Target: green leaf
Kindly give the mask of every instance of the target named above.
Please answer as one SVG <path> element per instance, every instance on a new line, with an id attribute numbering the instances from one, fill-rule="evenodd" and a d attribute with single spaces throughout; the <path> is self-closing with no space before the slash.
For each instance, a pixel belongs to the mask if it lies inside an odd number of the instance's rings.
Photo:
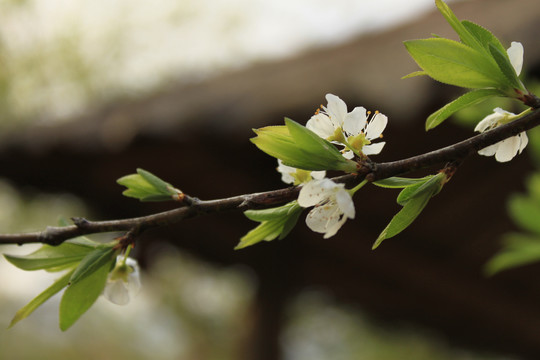
<path id="1" fill-rule="evenodd" d="M 59 318 L 60 329 L 64 331 L 73 325 L 93 304 L 102 292 L 105 286 L 108 274 L 115 260 L 114 258 L 110 258 L 107 262 L 103 263 L 99 268 L 94 269 L 94 271 L 76 282 L 73 282 L 68 286 L 63 295 L 60 303 Z"/>
<path id="2" fill-rule="evenodd" d="M 403 189 L 398 196 L 396 200 L 398 204 L 403 206 L 412 198 L 419 196 L 423 192 L 429 190 L 432 185 L 429 181 L 434 177 L 432 175 L 430 178 L 422 182 L 419 182 L 413 185 Z"/>
<path id="3" fill-rule="evenodd" d="M 269 155 L 282 160 L 287 165 L 299 168 L 310 162 L 310 156 L 306 152 L 299 148 L 290 134 L 286 126 L 270 126 L 254 130 L 257 136 L 249 140 L 258 147 L 258 148 Z M 315 168 L 319 169 L 320 164 L 315 164 Z"/>
<path id="4" fill-rule="evenodd" d="M 405 188 L 419 183 L 423 183 L 431 178 L 431 175 L 426 177 L 420 178 L 413 178 L 395 177 L 391 177 L 386 179 L 380 180 L 373 182 L 373 184 L 384 188 Z"/>
<path id="5" fill-rule="evenodd" d="M 452 40 L 441 38 L 426 39 L 406 41 L 405 45 L 409 53 L 421 68 L 431 77 L 436 80 L 448 84 L 468 88 L 480 88 L 491 87 L 498 88 L 502 86 L 508 86 L 509 81 L 503 75 L 490 57 L 466 45 Z"/>
<path id="6" fill-rule="evenodd" d="M 492 89 L 477 89 L 466 93 L 433 113 L 429 116 L 426 122 L 426 130 L 433 129 L 456 112 L 463 109 L 481 102 L 491 97 L 497 96 L 501 96 L 501 94 L 498 90 Z"/>
<path id="7" fill-rule="evenodd" d="M 70 284 L 74 284 L 93 274 L 95 271 L 103 266 L 103 264 L 108 263 L 114 258 L 116 251 L 112 246 L 109 247 L 99 248 L 86 255 L 82 260 L 75 270 L 70 280 Z"/>
<path id="8" fill-rule="evenodd" d="M 280 240 L 284 239 L 292 230 L 296 225 L 301 214 L 303 210 L 300 206 L 296 204 L 296 206 L 292 207 L 289 209 L 288 216 L 283 226 L 280 234 L 278 238 Z"/>
<path id="9" fill-rule="evenodd" d="M 509 212 L 513 220 L 522 228 L 540 235 L 540 203 L 537 199 L 528 197 L 523 195 L 515 195 L 509 199 Z"/>
<path id="10" fill-rule="evenodd" d="M 33 299 L 26 305 L 17 311 L 10 324 L 9 327 L 14 326 L 18 322 L 22 320 L 27 317 L 35 310 L 50 298 L 67 286 L 73 271 L 67 273 L 57 280 L 49 287 Z"/>
<path id="11" fill-rule="evenodd" d="M 270 241 L 275 239 L 279 236 L 286 220 L 283 219 L 272 221 L 265 221 L 260 224 L 255 228 L 250 231 L 244 236 L 240 240 L 239 244 L 234 248 L 237 250 L 256 244 L 262 241 Z"/>
<path id="12" fill-rule="evenodd" d="M 503 270 L 525 265 L 535 262 L 540 261 L 540 238 L 537 236 L 516 233 L 506 235 L 503 241 L 504 246 L 502 250 L 489 260 L 485 267 L 485 271 L 488 275 L 492 275 Z"/>
<path id="13" fill-rule="evenodd" d="M 277 238 L 282 239 L 294 228 L 303 209 L 298 205 L 297 201 L 292 201 L 292 202 L 277 208 L 261 210 L 249 210 L 244 213 L 251 220 L 262 222 L 257 227 L 248 232 L 245 236 L 241 238 L 239 243 L 235 248 L 235 250 L 241 249 L 253 245 L 262 241 L 270 241 Z"/>
<path id="14" fill-rule="evenodd" d="M 506 51 L 503 48 L 502 52 L 496 45 L 490 44 L 489 49 L 493 58 L 501 71 L 512 86 L 513 88 L 525 90 L 521 83 L 515 70 L 511 63 Z"/>
<path id="15" fill-rule="evenodd" d="M 97 248 L 95 247 L 103 246 L 103 244 L 92 240 L 89 238 L 84 236 L 80 236 L 65 241 L 64 243 L 58 246 L 55 247 L 57 248 L 61 248 L 63 244 L 68 243 L 84 246 L 91 248 Z M 64 227 L 72 225 L 72 222 L 67 219 L 61 216 L 58 220 L 58 225 L 62 227 Z"/>
<path id="16" fill-rule="evenodd" d="M 90 252 L 94 250 L 94 248 L 88 246 L 65 242 L 58 246 L 43 245 L 42 247 L 30 254 L 21 256 L 4 254 L 4 257 L 13 265 L 23 270 L 29 271 L 45 269 L 46 270 L 69 267 L 79 262 Z"/>
<path id="17" fill-rule="evenodd" d="M 429 75 L 426 72 L 421 70 L 422 71 L 416 71 L 402 77 L 401 79 L 407 79 L 419 76 Z"/>
<path id="18" fill-rule="evenodd" d="M 490 46 L 494 46 L 504 53 L 506 50 L 501 43 L 498 38 L 493 35 L 490 31 L 481 26 L 468 20 L 464 20 L 460 22 L 464 27 L 477 41 L 489 54 L 490 50 Z"/>
<path id="19" fill-rule="evenodd" d="M 135 171 L 155 189 L 164 194 L 169 194 L 169 189 L 172 188 L 172 185 L 164 181 L 158 177 L 147 171 L 143 169 L 139 168 Z"/>
<path id="20" fill-rule="evenodd" d="M 484 51 L 487 53 L 487 51 L 482 41 L 486 38 L 487 34 L 481 32 L 481 30 L 473 27 L 472 25 L 477 25 L 469 21 L 459 21 L 455 14 L 445 2 L 441 0 L 434 0 L 437 7 L 446 20 L 458 35 L 461 41 L 466 45 L 478 51 Z"/>
<path id="21" fill-rule="evenodd" d="M 311 156 L 318 158 L 316 159 L 311 158 L 311 161 L 320 161 L 322 165 L 322 168 L 316 169 L 305 169 L 308 170 L 339 170 L 349 172 L 353 172 L 357 171 L 357 166 L 355 162 L 344 158 L 340 151 L 332 144 L 305 127 L 290 119 L 285 118 L 285 123 L 293 139 L 297 145 Z"/>
<path id="22" fill-rule="evenodd" d="M 259 221 L 259 222 L 271 220 L 282 217 L 287 216 L 291 207 L 292 202 L 283 206 L 275 208 L 264 209 L 260 210 L 248 210 L 243 213 L 249 219 L 255 221 Z"/>
<path id="23" fill-rule="evenodd" d="M 142 169 L 137 169 L 137 174 L 131 174 L 123 177 L 117 180 L 117 183 L 128 188 L 123 193 L 124 196 L 136 198 L 142 201 L 159 201 L 176 200 L 181 191 L 175 188 L 170 184 L 164 181 L 147 171 Z"/>
<path id="24" fill-rule="evenodd" d="M 339 170 L 349 172 L 353 172 L 357 170 L 357 164 L 353 161 L 345 159 L 337 149 L 329 142 L 323 139 L 305 127 L 289 119 L 285 119 L 286 127 L 280 126 L 271 126 L 254 130 L 258 137 L 250 139 L 259 149 L 268 154 L 281 160 L 286 165 L 305 170 Z"/>
<path id="25" fill-rule="evenodd" d="M 404 189 L 400 194 L 400 195 L 406 190 L 408 190 L 408 194 L 402 199 L 403 207 L 392 219 L 385 229 L 381 233 L 375 242 L 372 248 L 373 249 L 377 248 L 384 240 L 392 237 L 398 234 L 408 227 L 418 216 L 426 206 L 430 198 L 436 195 L 441 189 L 446 179 L 446 175 L 443 173 L 439 173 L 424 183 L 415 185 Z"/>

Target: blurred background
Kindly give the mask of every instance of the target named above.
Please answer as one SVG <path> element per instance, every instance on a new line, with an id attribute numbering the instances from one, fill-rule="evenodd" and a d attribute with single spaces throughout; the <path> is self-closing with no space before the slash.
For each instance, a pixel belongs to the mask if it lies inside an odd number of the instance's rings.
<path id="1" fill-rule="evenodd" d="M 417 68 L 404 49 L 401 41 L 438 35 L 456 38 L 431 0 L 395 0 L 193 1 L 68 1 L 0 0 L 0 227 L 3 233 L 44 229 L 63 216 L 84 216 L 94 220 L 139 216 L 171 208 L 169 204 L 147 204 L 123 197 L 115 180 L 142 166 L 194 197 L 209 199 L 282 188 L 275 161 L 249 143 L 252 128 L 282 123 L 284 115 L 304 124 L 329 92 L 342 97 L 350 107 L 361 105 L 389 115 L 385 150 L 375 161 L 398 160 L 470 137 L 473 124 L 502 103 L 493 103 L 459 116 L 459 120 L 425 134 L 423 125 L 427 115 L 459 94 L 459 90 L 423 78 L 399 79 Z M 12 329 L 0 331 L 0 358 L 13 359 L 292 359 L 531 359 L 540 357 L 540 287 L 536 281 L 540 267 L 534 264 L 486 278 L 483 265 L 497 252 L 502 234 L 519 229 L 506 214 L 506 202 L 511 194 L 525 191 L 525 177 L 536 169 L 535 146 L 504 166 L 489 158 L 475 157 L 468 160 L 408 231 L 371 252 L 372 243 L 398 208 L 393 191 L 370 189 L 356 199 L 357 219 L 348 222 L 338 235 L 327 240 L 307 230 L 302 222 L 286 239 L 234 252 L 238 239 L 256 225 L 237 213 L 208 216 L 142 234 L 134 253 L 143 267 L 143 291 L 128 306 L 118 307 L 101 299 L 65 334 L 58 329 L 58 298 L 54 298 Z M 513 1 L 507 0 L 467 0 L 450 2 L 457 15 L 490 28 L 507 46 L 512 40 L 524 43 L 526 75 L 534 80 L 540 67 L 539 27 L 540 5 L 534 0 Z M 22 272 L 0 259 L 0 323 L 7 327 L 13 314 L 52 282 L 55 274 Z M 2 253 L 28 254 L 36 247 L 2 247 Z M 517 112 L 514 103 L 504 109 Z"/>

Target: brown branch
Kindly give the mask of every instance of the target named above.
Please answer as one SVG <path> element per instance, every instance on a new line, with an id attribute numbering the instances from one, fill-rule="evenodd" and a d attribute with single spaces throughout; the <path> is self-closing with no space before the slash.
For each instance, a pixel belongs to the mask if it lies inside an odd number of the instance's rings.
<path id="1" fill-rule="evenodd" d="M 47 227 L 44 231 L 25 233 L 0 235 L 0 244 L 13 244 L 40 243 L 55 245 L 60 244 L 64 241 L 79 236 L 96 233 L 117 232 L 130 232 L 138 234 L 150 228 L 169 225 L 191 217 L 234 210 L 239 211 L 254 209 L 268 208 L 284 204 L 297 198 L 300 188 L 296 186 L 282 189 L 258 193 L 241 195 L 228 198 L 204 201 L 186 196 L 181 207 L 168 211 L 146 216 L 119 220 L 99 221 L 90 221 L 80 218 L 73 218 L 74 225 L 63 227 Z M 404 174 L 417 170 L 448 163 L 457 163 L 481 149 L 534 127 L 540 125 L 540 109 L 536 109 L 522 118 L 489 131 L 472 137 L 458 143 L 430 152 L 416 156 L 392 162 L 376 163 L 369 160 L 365 161 L 357 174 L 349 174 L 334 178 L 335 181 L 350 184 L 354 184 L 366 179 L 373 181 Z"/>

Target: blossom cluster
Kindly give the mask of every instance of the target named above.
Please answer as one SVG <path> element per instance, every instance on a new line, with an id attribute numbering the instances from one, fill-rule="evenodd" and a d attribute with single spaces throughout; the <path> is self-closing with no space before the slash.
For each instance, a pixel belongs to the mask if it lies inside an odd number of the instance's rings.
<path id="1" fill-rule="evenodd" d="M 506 139 L 478 151 L 479 155 L 490 156 L 495 156 L 495 159 L 500 162 L 507 162 L 513 159 L 517 154 L 522 152 L 528 143 L 528 138 L 525 131 L 515 136 Z M 483 132 L 493 129 L 498 126 L 512 121 L 520 116 L 499 108 L 495 108 L 493 113 L 487 116 L 477 124 L 474 131 Z M 510 47 L 506 50 L 509 58 L 510 62 L 516 73 L 519 77 L 523 64 L 523 58 L 524 50 L 522 44 L 518 42 L 512 42 Z"/>
<path id="2" fill-rule="evenodd" d="M 322 138 L 331 142 L 342 149 L 343 156 L 348 159 L 359 158 L 380 153 L 386 142 L 376 140 L 380 139 L 388 121 L 386 116 L 376 111 L 370 118 L 371 113 L 363 107 L 356 107 L 349 113 L 345 102 L 337 96 L 332 94 L 327 94 L 326 98 L 328 102 L 327 106 L 323 106 L 306 122 L 306 127 Z M 277 169 L 282 175 L 282 179 L 286 184 L 303 185 L 298 198 L 298 204 L 303 208 L 313 207 L 306 218 L 306 224 L 313 231 L 324 234 L 324 239 L 334 236 L 347 220 L 355 218 L 355 210 L 352 196 L 357 189 L 346 190 L 344 184 L 339 184 L 325 177 L 325 171 L 309 171 L 298 169 L 285 165 L 279 160 Z"/>

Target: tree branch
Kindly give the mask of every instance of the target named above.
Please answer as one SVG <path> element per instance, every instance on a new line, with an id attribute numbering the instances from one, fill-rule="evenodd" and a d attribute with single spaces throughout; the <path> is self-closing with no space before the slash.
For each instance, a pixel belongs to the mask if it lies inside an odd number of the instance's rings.
<path id="1" fill-rule="evenodd" d="M 80 218 L 73 218 L 74 225 L 63 227 L 47 227 L 44 231 L 25 233 L 0 235 L 0 244 L 15 244 L 40 243 L 52 245 L 58 245 L 66 240 L 79 236 L 98 233 L 115 232 L 125 232 L 137 235 L 150 228 L 170 225 L 185 219 L 212 213 L 268 208 L 284 204 L 297 198 L 301 187 L 291 187 L 282 189 L 206 201 L 186 196 L 180 208 L 146 216 L 119 220 L 97 221 L 90 221 Z M 540 125 L 540 108 L 517 120 L 472 137 L 460 142 L 431 152 L 392 162 L 378 163 L 368 160 L 362 163 L 358 173 L 340 176 L 333 179 L 335 181 L 350 184 L 358 183 L 365 179 L 373 181 L 404 174 L 417 170 L 447 163 L 457 163 L 481 149 L 532 128 Z"/>

